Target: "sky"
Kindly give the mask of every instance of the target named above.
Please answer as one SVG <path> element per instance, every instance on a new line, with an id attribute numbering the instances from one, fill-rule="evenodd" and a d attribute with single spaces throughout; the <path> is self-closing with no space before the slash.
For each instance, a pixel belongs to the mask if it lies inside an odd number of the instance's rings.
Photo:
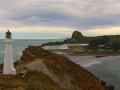
<path id="1" fill-rule="evenodd" d="M 120 35 L 120 10 L 119 5 L 120 7 L 120 1 L 118 0 L 0 0 L 0 39 L 4 38 L 4 33 L 9 29 L 13 34 L 13 38 L 18 39 L 51 39 L 66 38 L 71 36 L 72 32 L 77 30 L 78 31 L 82 32 L 84 35 L 89 36 L 109 35 Z"/>

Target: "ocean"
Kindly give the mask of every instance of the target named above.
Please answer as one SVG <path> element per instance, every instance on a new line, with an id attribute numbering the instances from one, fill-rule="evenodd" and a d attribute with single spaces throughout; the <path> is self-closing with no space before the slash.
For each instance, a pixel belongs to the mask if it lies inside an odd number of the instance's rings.
<path id="1" fill-rule="evenodd" d="M 120 90 L 120 56 L 108 56 L 100 58 L 96 58 L 95 56 L 71 56 L 67 55 L 67 56 L 69 59 L 83 67 L 92 73 L 96 76 L 101 80 L 104 80 L 107 84 L 108 85 L 113 85 L 115 86 L 115 90 Z"/>
<path id="2" fill-rule="evenodd" d="M 68 56 L 70 59 L 71 60 L 85 68 L 91 72 L 95 75 L 102 80 L 106 81 L 108 83 L 106 84 L 111 84 L 115 86 L 115 90 L 120 90 L 120 56 L 113 56 L 98 58 L 93 57 L 95 56 Z M 26 39 L 22 40 L 20 39 L 16 40 L 16 38 L 13 43 L 13 49 L 14 61 L 19 60 L 23 50 L 29 46 L 27 45 L 33 45 L 37 46 L 42 44 L 45 43 L 52 41 L 63 41 L 63 39 L 42 39 L 38 40 L 30 39 Z M 4 49 L 4 45 L 3 40 L 0 40 L 0 63 L 3 63 Z M 68 47 L 65 45 L 60 45 L 58 46 L 53 46 L 52 47 L 50 46 L 44 48 L 48 49 L 65 49 Z"/>
<path id="3" fill-rule="evenodd" d="M 29 46 L 27 45 L 36 45 L 34 46 L 40 45 L 44 43 L 46 43 L 52 41 L 63 41 L 63 39 L 14 39 L 13 42 L 13 51 L 14 61 L 19 60 L 21 55 L 22 55 L 22 51 L 26 48 Z M 2 38 L 0 41 L 0 63 L 3 63 L 4 58 L 4 54 L 3 56 L 4 52 L 4 44 Z"/>
<path id="4" fill-rule="evenodd" d="M 102 58 L 101 59 L 100 61 L 102 61 L 98 64 L 91 65 L 91 66 L 87 68 L 87 69 L 101 79 L 107 82 L 107 84 L 110 84 L 115 86 L 115 90 L 120 90 L 120 56 L 110 56 Z"/>

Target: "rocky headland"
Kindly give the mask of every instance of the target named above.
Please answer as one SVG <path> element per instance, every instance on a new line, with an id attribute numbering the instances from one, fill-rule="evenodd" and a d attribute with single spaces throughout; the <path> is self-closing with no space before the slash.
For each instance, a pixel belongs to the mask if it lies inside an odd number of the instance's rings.
<path id="1" fill-rule="evenodd" d="M 71 38 L 70 39 L 66 39 L 66 40 L 62 42 L 64 43 L 90 43 L 91 41 L 100 39 L 105 37 L 109 38 L 110 43 L 119 42 L 120 42 L 120 35 L 110 35 L 96 36 L 84 36 L 81 32 L 77 31 L 74 31 L 72 34 Z"/>
<path id="2" fill-rule="evenodd" d="M 90 37 L 84 36 L 81 32 L 77 31 L 74 31 L 72 34 L 71 38 L 67 39 L 64 39 L 66 40 L 60 42 L 60 41 L 53 42 L 49 42 L 41 45 L 41 47 L 49 46 L 60 45 L 65 45 L 69 48 L 65 49 L 55 49 L 50 51 L 54 51 L 59 52 L 59 51 L 65 53 L 63 52 L 73 55 L 73 54 L 82 55 L 95 55 L 99 57 L 100 55 L 100 57 L 103 56 L 110 56 L 119 55 L 120 53 L 120 35 L 112 35 L 100 36 Z M 83 44 L 85 45 L 75 46 L 77 45 L 73 46 L 74 44 Z M 68 46 L 71 44 L 72 46 Z"/>
<path id="3" fill-rule="evenodd" d="M 98 40 L 105 37 L 109 38 L 109 43 L 113 43 L 120 42 L 120 35 L 111 35 L 97 36 L 93 36 L 95 37 L 89 36 L 84 36 L 81 32 L 77 31 L 74 31 L 71 36 L 70 38 L 66 39 L 65 40 L 60 42 L 60 41 L 53 42 L 49 42 L 41 45 L 42 46 L 48 46 L 57 45 L 68 44 L 79 43 L 83 44 L 81 43 L 85 44 L 89 44 L 91 41 Z"/>
<path id="4" fill-rule="evenodd" d="M 15 62 L 15 66 L 17 70 L 17 75 L 13 76 L 5 76 L 1 75 L 0 78 L 0 90 L 114 90 L 114 87 L 110 85 L 111 86 L 107 86 L 105 82 L 98 79 L 98 78 L 88 71 L 80 66 L 74 63 L 67 58 L 63 55 L 59 55 L 48 51 L 43 49 L 39 46 L 29 46 L 23 51 L 23 55 L 21 56 L 21 60 L 19 60 Z"/>

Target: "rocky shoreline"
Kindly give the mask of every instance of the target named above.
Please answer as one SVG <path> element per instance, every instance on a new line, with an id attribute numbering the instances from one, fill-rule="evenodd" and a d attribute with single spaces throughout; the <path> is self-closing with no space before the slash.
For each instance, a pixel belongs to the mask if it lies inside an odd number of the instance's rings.
<path id="1" fill-rule="evenodd" d="M 111 56 L 120 55 L 120 45 L 119 41 L 120 35 L 114 35 L 106 36 L 90 37 L 83 36 L 81 32 L 77 31 L 74 31 L 72 34 L 71 38 L 64 40 L 60 42 L 61 41 L 51 42 L 45 43 L 41 45 L 41 47 L 50 46 L 60 45 L 73 44 L 88 44 L 88 46 L 68 46 L 68 49 L 66 49 L 60 50 L 62 49 L 50 50 L 53 51 L 61 51 L 66 52 L 72 55 L 74 54 L 75 56 L 75 54 L 78 55 L 96 55 L 97 57 L 106 56 Z"/>
<path id="2" fill-rule="evenodd" d="M 72 62 L 67 58 L 63 55 L 59 55 L 43 49 L 41 47 L 37 46 L 29 46 L 23 51 L 23 55 L 21 56 L 21 60 L 20 60 L 14 63 L 17 69 L 17 75 L 9 77 L 10 78 L 6 77 L 3 78 L 3 76 L 0 77 L 0 90 L 31 90 L 30 88 L 32 88 L 32 90 L 70 90 L 115 90 L 113 89 L 109 89 L 110 87 L 113 88 L 115 88 L 114 87 L 110 85 L 108 87 L 104 81 L 100 81 L 97 77 L 92 74 L 91 73 L 80 66 Z M 6 81 L 6 80 L 9 82 L 8 84 Z"/>
<path id="3" fill-rule="evenodd" d="M 66 49 L 48 49 L 50 50 L 48 51 L 55 52 L 65 53 L 72 56 L 88 56 L 93 55 L 97 57 L 97 58 L 101 57 L 110 56 L 119 56 L 120 55 L 120 51 L 92 51 L 92 52 L 88 50 L 86 46 L 68 46 L 68 48 Z"/>

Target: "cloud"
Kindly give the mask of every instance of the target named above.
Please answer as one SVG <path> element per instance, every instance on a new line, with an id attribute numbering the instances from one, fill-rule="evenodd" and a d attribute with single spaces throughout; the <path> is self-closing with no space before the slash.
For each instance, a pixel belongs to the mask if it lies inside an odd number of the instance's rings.
<path id="1" fill-rule="evenodd" d="M 69 37 L 71 37 L 71 35 L 74 30 L 71 28 L 57 27 L 53 26 L 55 27 L 51 26 L 27 26 L 29 27 L 26 26 L 24 27 L 9 27 L 10 30 L 13 34 L 13 38 L 18 39 L 40 39 L 38 38 L 42 39 L 40 38 L 46 39 L 44 38 L 53 39 L 54 38 L 55 39 Z M 9 29 L 7 27 L 3 27 L 1 28 L 0 29 L 1 33 L 0 38 L 3 38 L 5 35 L 5 30 Z"/>
<path id="2" fill-rule="evenodd" d="M 108 35 L 116 35 L 120 33 L 120 27 L 111 27 L 113 28 L 109 27 L 105 27 L 107 28 L 94 29 L 91 29 L 83 31 L 82 31 L 84 35 L 91 36 L 95 36 Z"/>
<path id="3" fill-rule="evenodd" d="M 119 0 L 4 0 L 0 0 L 0 27 L 8 27 L 6 28 L 13 27 L 17 29 L 14 30 L 21 30 L 17 28 L 19 27 L 33 27 L 31 26 L 38 28 L 39 26 L 52 27 L 72 28 L 73 29 L 75 28 L 79 30 L 87 30 L 98 29 L 106 27 L 119 27 L 120 25 L 120 7 L 119 9 L 120 4 Z M 55 28 L 53 29 L 55 29 L 59 31 L 61 31 Z M 73 30 L 69 29 L 71 30 L 70 32 Z"/>

